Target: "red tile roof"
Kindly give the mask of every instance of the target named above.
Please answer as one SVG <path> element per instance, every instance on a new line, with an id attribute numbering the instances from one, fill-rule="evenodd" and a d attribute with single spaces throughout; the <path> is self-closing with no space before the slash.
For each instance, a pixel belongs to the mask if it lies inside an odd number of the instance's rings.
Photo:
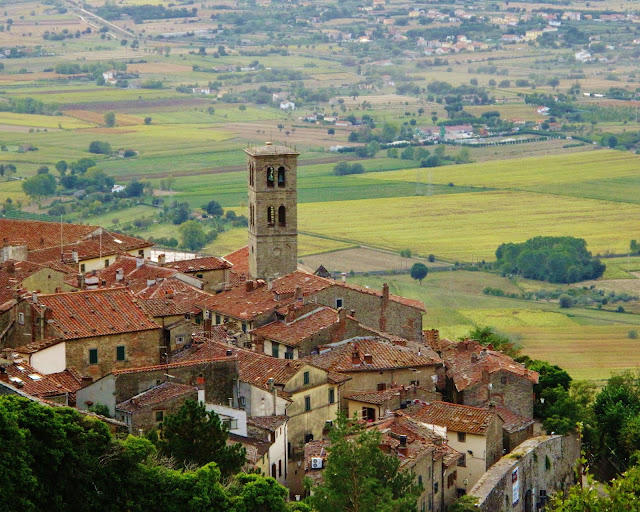
<path id="1" fill-rule="evenodd" d="M 53 346 L 59 343 L 64 342 L 64 339 L 57 337 L 49 337 L 36 342 L 28 343 L 12 350 L 20 354 L 29 354 L 37 352 Z"/>
<path id="2" fill-rule="evenodd" d="M 331 349 L 316 355 L 309 356 L 305 358 L 315 365 L 328 370 L 346 373 L 368 371 L 376 371 L 395 368 L 408 368 L 437 365 L 442 364 L 442 360 L 431 350 L 423 347 L 420 356 L 415 350 L 405 347 L 394 345 L 381 338 L 357 338 L 357 339 L 325 346 Z"/>
<path id="3" fill-rule="evenodd" d="M 302 296 L 309 295 L 328 287 L 330 283 L 324 279 L 301 271 L 297 271 L 273 281 L 271 289 L 267 283 L 261 280 L 255 281 L 249 281 L 232 289 L 214 296 L 203 304 L 207 308 L 223 315 L 245 320 L 252 319 L 260 315 L 272 312 L 281 307 L 294 301 L 294 295 L 296 287 L 300 287 Z"/>
<path id="4" fill-rule="evenodd" d="M 471 386 L 482 382 L 484 372 L 491 374 L 501 371 L 505 371 L 529 380 L 534 383 L 538 383 L 538 373 L 527 369 L 521 364 L 516 362 L 510 357 L 500 352 L 488 349 L 472 339 L 455 343 L 451 343 L 443 347 L 442 355 L 448 375 L 453 381 L 457 390 L 462 391 Z"/>
<path id="5" fill-rule="evenodd" d="M 154 317 L 178 315 L 182 314 L 199 313 L 201 310 L 201 304 L 213 296 L 196 288 L 176 278 L 173 277 L 165 279 L 142 290 L 137 293 L 138 304 L 148 314 Z"/>
<path id="6" fill-rule="evenodd" d="M 437 401 L 430 404 L 424 405 L 416 411 L 410 411 L 410 416 L 423 423 L 445 427 L 449 430 L 455 432 L 461 432 L 480 435 L 485 435 L 491 423 L 496 417 L 496 413 L 487 409 Z"/>
<path id="7" fill-rule="evenodd" d="M 164 266 L 185 273 L 193 273 L 201 271 L 219 270 L 231 268 L 231 263 L 223 259 L 209 256 L 211 257 L 204 257 L 167 263 Z"/>
<path id="8" fill-rule="evenodd" d="M 249 272 L 249 250 L 248 246 L 245 246 L 223 257 L 227 261 L 232 265 L 233 272 L 240 275 L 248 276 Z"/>
<path id="9" fill-rule="evenodd" d="M 50 324 L 65 340 L 157 329 L 161 328 L 149 319 L 136 303 L 132 293 L 124 288 L 105 289 L 89 290 L 38 296 L 38 302 L 41 306 L 49 308 L 51 312 L 51 320 Z"/>
<path id="10" fill-rule="evenodd" d="M 393 388 L 381 391 L 360 391 L 342 395 L 344 398 L 350 400 L 366 403 L 380 405 L 385 403 L 401 395 L 401 388 Z"/>
<path id="11" fill-rule="evenodd" d="M 389 300 L 400 304 L 418 309 L 421 311 L 426 312 L 426 308 L 423 302 L 416 300 L 392 294 L 389 294 Z M 349 283 L 345 283 L 337 281 L 332 281 L 334 285 L 343 287 L 367 294 L 376 296 L 382 299 L 383 295 L 382 290 L 377 290 Z"/>
<path id="12" fill-rule="evenodd" d="M 14 363 L 4 366 L 6 373 L 0 375 L 0 380 L 13 387 L 20 390 L 29 395 L 41 398 L 56 396 L 73 393 L 78 388 L 73 385 L 73 389 L 67 387 L 57 378 L 46 375 L 38 371 L 27 363 L 22 362 L 18 363 Z"/>
<path id="13" fill-rule="evenodd" d="M 129 374 L 151 372 L 161 370 L 170 370 L 175 368 L 179 368 L 200 365 L 206 363 L 235 359 L 235 356 L 228 356 L 224 355 L 225 356 L 197 359 L 187 359 L 180 361 L 167 364 L 163 364 L 150 366 L 129 368 L 114 370 L 110 373 L 114 375 Z"/>
<path id="14" fill-rule="evenodd" d="M 61 242 L 65 245 L 74 243 L 88 236 L 100 228 L 97 226 L 93 226 L 73 224 L 62 224 L 55 222 L 47 222 L 24 220 L 20 220 L 0 219 L 0 245 L 27 245 L 28 250 L 38 249 L 48 247 L 56 247 L 59 249 Z"/>
<path id="15" fill-rule="evenodd" d="M 272 432 L 276 430 L 288 421 L 288 416 L 284 415 L 279 415 L 273 416 L 256 416 L 247 418 L 247 424 L 255 426 Z"/>
<path id="16" fill-rule="evenodd" d="M 337 312 L 330 308 L 322 306 L 315 306 L 312 311 L 289 322 L 283 321 L 278 321 L 267 324 L 251 331 L 251 334 L 281 343 L 288 346 L 297 346 L 308 338 L 321 331 L 335 324 L 338 320 Z"/>
<path id="17" fill-rule="evenodd" d="M 516 432 L 528 427 L 534 423 L 533 419 L 521 416 L 501 406 L 496 406 L 493 409 L 489 408 L 489 410 L 494 410 L 504 423 L 503 425 L 503 429 L 510 433 Z"/>
<path id="18" fill-rule="evenodd" d="M 194 386 L 190 386 L 182 384 L 169 382 L 164 382 L 127 400 L 116 405 L 116 409 L 131 413 L 139 410 L 145 408 L 163 404 L 168 400 L 181 397 L 188 398 L 192 394 L 194 398 L 197 397 L 197 390 Z"/>

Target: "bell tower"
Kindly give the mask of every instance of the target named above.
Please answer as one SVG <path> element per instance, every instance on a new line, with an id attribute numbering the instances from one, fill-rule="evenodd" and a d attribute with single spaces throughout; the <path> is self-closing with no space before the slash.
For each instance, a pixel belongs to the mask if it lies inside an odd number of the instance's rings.
<path id="1" fill-rule="evenodd" d="M 268 141 L 264 146 L 247 148 L 248 162 L 249 225 L 248 232 L 249 258 L 249 272 L 252 279 L 268 279 L 281 277 L 297 270 L 297 158 L 300 154 L 289 147 L 273 145 Z"/>

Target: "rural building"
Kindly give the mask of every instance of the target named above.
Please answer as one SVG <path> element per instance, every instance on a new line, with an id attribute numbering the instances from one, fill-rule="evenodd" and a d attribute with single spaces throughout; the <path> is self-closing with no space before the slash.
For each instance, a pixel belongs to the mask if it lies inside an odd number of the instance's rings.
<path id="1" fill-rule="evenodd" d="M 501 458 L 503 448 L 502 421 L 495 411 L 437 401 L 430 404 L 424 405 L 416 410 L 411 410 L 406 413 L 422 424 L 431 428 L 436 432 L 446 437 L 449 446 L 462 454 L 462 458 L 458 461 L 457 476 L 459 488 L 469 491 L 486 471 L 491 466 Z"/>
<path id="2" fill-rule="evenodd" d="M 205 292 L 214 293 L 220 292 L 228 286 L 230 277 L 228 272 L 232 266 L 229 262 L 221 258 L 211 257 L 202 257 L 193 259 L 163 263 L 165 267 L 175 270 L 183 274 L 191 276 L 203 281 L 204 285 L 202 288 Z"/>

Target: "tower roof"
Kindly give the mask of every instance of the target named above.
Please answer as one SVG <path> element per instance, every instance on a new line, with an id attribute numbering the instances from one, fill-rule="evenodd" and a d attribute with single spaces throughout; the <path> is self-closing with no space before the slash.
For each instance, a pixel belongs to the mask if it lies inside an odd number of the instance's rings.
<path id="1" fill-rule="evenodd" d="M 266 142 L 263 146 L 256 146 L 247 148 L 244 150 L 248 155 L 253 156 L 271 156 L 282 155 L 299 156 L 298 152 L 292 148 L 280 145 L 274 145 L 270 142 Z"/>

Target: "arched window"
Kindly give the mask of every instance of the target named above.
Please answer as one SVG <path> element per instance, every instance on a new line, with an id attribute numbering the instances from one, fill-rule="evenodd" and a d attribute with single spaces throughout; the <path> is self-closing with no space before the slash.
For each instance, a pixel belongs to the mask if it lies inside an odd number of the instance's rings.
<path id="1" fill-rule="evenodd" d="M 275 209 L 272 205 L 268 207 L 267 218 L 267 223 L 270 227 L 275 225 Z"/>
<path id="2" fill-rule="evenodd" d="M 285 168 L 282 166 L 278 168 L 278 187 L 285 187 Z"/>
<path id="3" fill-rule="evenodd" d="M 267 167 L 267 187 L 273 188 L 275 183 L 275 170 L 272 166 L 268 166 L 270 167 Z"/>
<path id="4" fill-rule="evenodd" d="M 281 205 L 278 210 L 278 224 L 283 227 L 286 226 L 286 211 L 285 206 Z"/>
<path id="5" fill-rule="evenodd" d="M 249 182 L 250 186 L 253 186 L 254 184 L 254 173 L 255 169 L 254 164 L 253 162 L 250 162 L 249 167 Z"/>
<path id="6" fill-rule="evenodd" d="M 272 463 L 271 471 L 271 475 L 273 478 L 277 478 L 277 468 L 275 463 Z"/>
<path id="7" fill-rule="evenodd" d="M 250 204 L 250 218 L 249 220 L 252 227 L 255 225 L 254 209 L 254 205 L 252 204 Z"/>

